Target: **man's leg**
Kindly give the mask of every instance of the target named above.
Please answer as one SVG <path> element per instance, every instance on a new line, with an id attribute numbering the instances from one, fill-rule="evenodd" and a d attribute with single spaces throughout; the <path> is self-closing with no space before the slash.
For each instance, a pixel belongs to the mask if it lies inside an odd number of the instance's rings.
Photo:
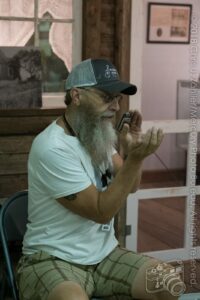
<path id="1" fill-rule="evenodd" d="M 47 300 L 89 300 L 88 296 L 87 295 L 80 285 L 74 282 L 70 281 L 66 281 L 57 285 L 50 293 Z"/>
<path id="2" fill-rule="evenodd" d="M 18 265 L 17 272 L 18 284 L 20 296 L 20 299 L 39 300 L 66 300 L 70 299 L 71 300 L 75 299 L 80 300 L 88 300 L 92 294 L 94 289 L 93 279 L 91 274 L 92 272 L 92 267 L 82 266 L 84 267 L 73 265 L 50 255 L 44 252 L 39 252 L 37 253 L 26 257 L 22 257 Z"/>
<path id="3" fill-rule="evenodd" d="M 173 290 L 174 294 L 177 293 L 177 287 L 181 288 L 183 283 L 180 279 L 179 275 L 174 272 L 174 268 L 168 264 L 161 262 L 156 259 L 120 247 L 116 247 L 97 267 L 94 274 L 94 281 L 96 286 L 94 296 L 102 298 L 117 295 L 118 299 L 128 300 L 132 299 L 147 300 L 145 299 L 158 300 L 177 300 L 178 296 L 174 296 L 168 291 L 163 291 L 162 278 L 165 279 L 167 274 L 167 279 L 165 282 L 166 287 Z M 155 275 L 155 270 L 159 276 L 154 276 L 152 281 L 152 274 Z M 176 286 L 174 281 L 175 277 L 180 285 L 179 287 L 176 281 Z M 153 268 L 153 272 L 147 273 L 152 270 Z M 157 268 L 158 264 L 160 268 Z M 162 268 L 166 268 L 163 271 Z"/>

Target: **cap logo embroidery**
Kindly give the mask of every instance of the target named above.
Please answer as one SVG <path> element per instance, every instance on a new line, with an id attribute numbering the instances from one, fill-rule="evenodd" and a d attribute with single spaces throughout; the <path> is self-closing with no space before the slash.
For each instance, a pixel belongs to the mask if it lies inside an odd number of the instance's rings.
<path id="1" fill-rule="evenodd" d="M 105 78 L 109 79 L 112 78 L 118 78 L 118 73 L 116 69 L 114 68 L 112 68 L 108 65 L 106 65 L 105 74 Z"/>

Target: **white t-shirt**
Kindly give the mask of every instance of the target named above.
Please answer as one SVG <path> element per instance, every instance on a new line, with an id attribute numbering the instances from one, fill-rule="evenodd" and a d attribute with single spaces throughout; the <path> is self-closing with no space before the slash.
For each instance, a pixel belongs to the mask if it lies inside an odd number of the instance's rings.
<path id="1" fill-rule="evenodd" d="M 29 202 L 28 207 L 29 221 L 23 243 L 23 254 L 32 254 L 41 250 L 64 260 L 80 264 L 95 264 L 99 262 L 111 252 L 115 248 L 118 243 L 114 234 L 113 219 L 110 223 L 110 226 L 104 226 L 88 219 L 82 217 L 70 211 L 56 201 L 57 198 L 73 194 L 81 191 L 93 184 L 102 191 L 100 175 L 95 172 L 90 158 L 76 137 L 66 135 L 63 129 L 54 122 L 35 138 L 30 153 L 28 162 Z"/>

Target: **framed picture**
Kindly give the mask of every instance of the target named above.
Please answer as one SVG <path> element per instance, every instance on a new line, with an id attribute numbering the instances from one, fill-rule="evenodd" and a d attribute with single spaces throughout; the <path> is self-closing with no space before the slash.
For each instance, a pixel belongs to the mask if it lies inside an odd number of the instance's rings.
<path id="1" fill-rule="evenodd" d="M 36 48 L 32 47 L 0 47 L 0 109 L 16 109 L 39 108 L 42 106 L 42 74 L 41 57 L 40 50 Z"/>
<path id="2" fill-rule="evenodd" d="M 190 43 L 190 27 L 191 21 L 192 5 L 188 4 L 162 3 L 148 2 L 148 9 L 147 32 L 147 43 L 180 43 L 185 44 Z"/>

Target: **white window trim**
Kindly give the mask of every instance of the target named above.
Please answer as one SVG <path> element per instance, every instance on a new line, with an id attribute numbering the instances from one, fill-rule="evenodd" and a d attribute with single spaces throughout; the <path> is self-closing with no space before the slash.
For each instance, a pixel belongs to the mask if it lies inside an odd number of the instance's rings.
<path id="1" fill-rule="evenodd" d="M 67 106 L 64 103 L 65 93 L 63 92 L 56 92 L 54 93 L 42 93 L 42 107 L 40 108 L 44 109 L 59 108 L 63 108 Z"/>

